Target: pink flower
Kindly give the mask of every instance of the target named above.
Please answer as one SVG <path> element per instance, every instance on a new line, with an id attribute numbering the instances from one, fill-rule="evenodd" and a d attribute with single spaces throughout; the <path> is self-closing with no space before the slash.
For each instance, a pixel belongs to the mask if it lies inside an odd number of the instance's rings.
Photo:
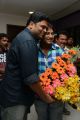
<path id="1" fill-rule="evenodd" d="M 77 72 L 76 67 L 74 66 L 72 66 L 71 70 L 73 74 L 76 74 Z"/>
<path id="2" fill-rule="evenodd" d="M 77 72 L 77 71 L 75 66 L 69 66 L 69 72 L 73 74 L 76 74 Z"/>
<path id="3" fill-rule="evenodd" d="M 53 85 L 49 85 L 44 88 L 44 89 L 46 92 L 47 93 L 51 95 L 53 95 L 54 90 L 52 86 Z"/>
<path id="4" fill-rule="evenodd" d="M 74 74 L 70 72 L 68 72 L 68 73 L 70 77 L 74 77 Z"/>
<path id="5" fill-rule="evenodd" d="M 53 82 L 52 86 L 55 88 L 58 86 L 61 86 L 61 83 L 59 79 L 55 79 Z"/>
<path id="6" fill-rule="evenodd" d="M 60 78 L 63 80 L 68 78 L 69 76 L 65 73 L 61 75 L 60 74 Z"/>

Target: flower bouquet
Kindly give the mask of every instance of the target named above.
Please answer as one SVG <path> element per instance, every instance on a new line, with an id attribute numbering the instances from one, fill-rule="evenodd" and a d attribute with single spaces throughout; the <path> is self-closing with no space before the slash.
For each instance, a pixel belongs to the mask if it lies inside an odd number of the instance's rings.
<path id="1" fill-rule="evenodd" d="M 56 62 L 52 63 L 52 64 L 51 68 L 47 68 L 45 72 L 40 75 L 40 82 L 42 86 L 46 93 L 52 95 L 50 96 L 54 96 L 55 99 L 65 102 L 67 102 L 72 106 L 77 109 L 79 109 L 79 106 L 78 105 L 80 101 L 80 83 L 79 79 L 80 79 L 78 75 L 77 76 L 77 72 L 76 68 L 72 62 L 71 63 L 72 58 L 76 53 L 76 51 L 74 50 L 70 50 L 67 54 L 65 53 L 61 56 L 56 57 Z"/>

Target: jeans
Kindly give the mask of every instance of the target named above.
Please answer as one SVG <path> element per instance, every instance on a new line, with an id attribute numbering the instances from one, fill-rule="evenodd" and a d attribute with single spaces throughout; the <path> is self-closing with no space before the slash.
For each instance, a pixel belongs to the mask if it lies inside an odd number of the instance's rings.
<path id="1" fill-rule="evenodd" d="M 38 115 L 38 120 L 62 120 L 63 114 L 63 103 L 59 101 L 54 102 L 50 104 L 48 104 L 42 101 L 43 100 L 36 99 L 35 102 L 35 108 Z"/>
<path id="2" fill-rule="evenodd" d="M 1 114 L 2 119 L 0 120 L 27 120 L 27 115 L 29 110 L 27 109 L 29 108 L 23 105 L 16 105 L 18 106 L 14 106 L 6 108 L 2 108 L 1 113 Z"/>

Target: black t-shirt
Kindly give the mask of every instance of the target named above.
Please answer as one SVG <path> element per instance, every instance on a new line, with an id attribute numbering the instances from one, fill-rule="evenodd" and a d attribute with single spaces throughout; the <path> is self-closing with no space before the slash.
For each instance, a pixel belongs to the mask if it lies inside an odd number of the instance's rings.
<path id="1" fill-rule="evenodd" d="M 0 83 L 2 81 L 5 73 L 6 60 L 6 51 L 0 51 Z"/>
<path id="2" fill-rule="evenodd" d="M 17 105 L 25 105 L 30 106 L 33 102 L 34 98 L 34 94 L 30 88 L 29 89 L 29 85 L 35 83 L 37 80 L 38 82 L 37 67 L 37 46 L 35 40 L 30 31 L 26 28 L 20 33 L 18 35 L 13 41 L 9 50 L 7 57 L 7 62 L 6 66 L 5 77 L 3 81 L 2 82 L 2 95 L 4 99 L 2 102 L 3 107 L 7 107 Z"/>
<path id="3" fill-rule="evenodd" d="M 1 94 L 1 90 L 2 92 L 1 85 L 1 84 L 5 74 L 6 61 L 7 50 L 5 50 L 0 44 L 0 96 Z M 0 104 L 1 102 L 1 96 L 0 98 Z"/>

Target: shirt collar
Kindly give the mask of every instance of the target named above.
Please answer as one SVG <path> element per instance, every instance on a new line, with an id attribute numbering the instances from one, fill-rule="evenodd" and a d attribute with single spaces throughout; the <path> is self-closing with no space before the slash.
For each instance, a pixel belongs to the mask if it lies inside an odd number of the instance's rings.
<path id="1" fill-rule="evenodd" d="M 58 44 L 54 43 L 54 46 L 57 48 L 61 48 Z"/>

